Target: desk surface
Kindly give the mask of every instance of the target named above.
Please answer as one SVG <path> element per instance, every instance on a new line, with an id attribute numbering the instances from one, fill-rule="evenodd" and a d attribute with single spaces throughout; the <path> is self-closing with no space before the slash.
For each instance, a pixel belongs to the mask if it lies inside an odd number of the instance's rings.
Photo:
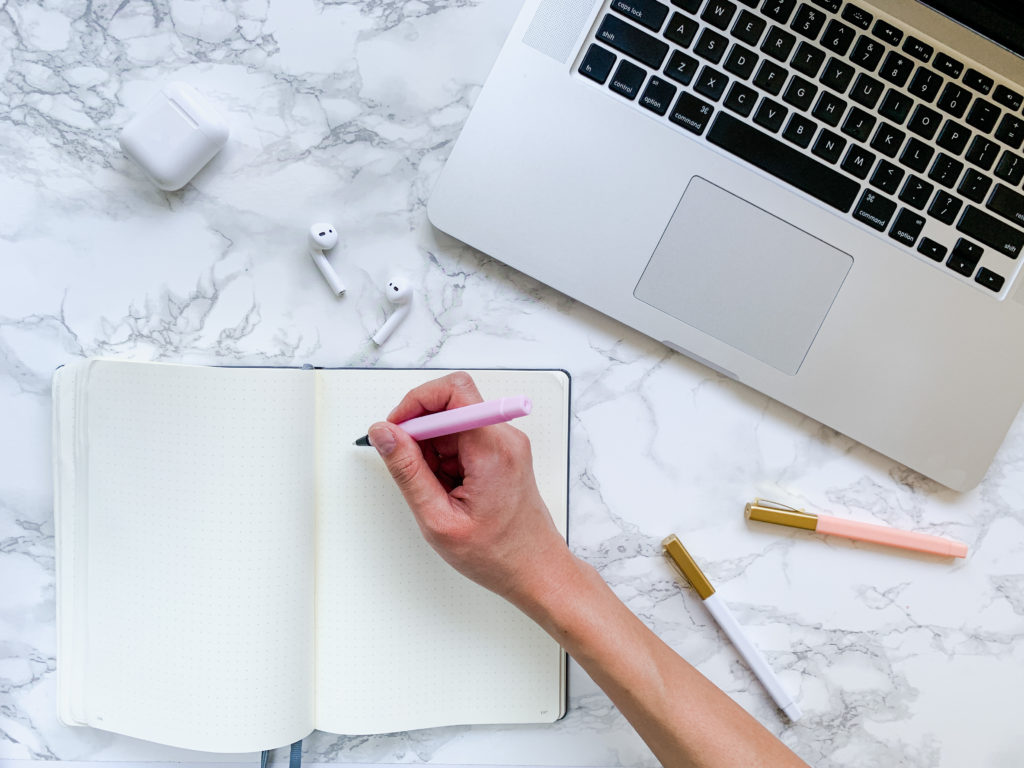
<path id="1" fill-rule="evenodd" d="M 104 355 L 204 363 L 417 366 L 550 366 L 567 368 L 573 376 L 571 536 L 574 551 L 595 565 L 635 613 L 813 765 L 1011 766 L 1024 754 L 1019 701 L 1024 685 L 1024 419 L 1018 419 L 982 486 L 959 496 L 434 231 L 425 220 L 424 202 L 513 19 L 515 3 L 346 2 L 132 3 L 7 2 L 0 13 L 0 148 L 5 172 L 0 191 L 0 520 L 0 758 L 210 760 L 90 730 L 63 728 L 55 719 L 54 562 L 49 459 L 49 382 L 54 367 L 79 356 Z M 553 727 L 453 728 L 371 737 L 311 736 L 309 761 L 547 764 L 618 766 L 654 765 L 651 754 L 591 681 L 573 664 L 569 714 Z M 162 194 L 119 151 L 116 132 L 161 84 L 173 78 L 192 82 L 228 112 L 233 132 L 229 146 L 182 193 Z M 970 544 L 966 562 L 909 555 L 744 522 L 742 505 L 755 494 L 862 520 L 952 536 Z M 795 726 L 785 721 L 689 589 L 680 589 L 658 546 L 669 532 L 677 532 L 789 687 L 798 691 L 805 718 Z M 405 269 L 419 286 L 412 318 L 379 350 L 368 339 L 386 314 L 381 288 L 394 267 Z M 305 228 L 319 218 L 335 222 L 341 237 L 335 262 L 349 288 L 343 299 L 332 297 L 304 250 Z"/>

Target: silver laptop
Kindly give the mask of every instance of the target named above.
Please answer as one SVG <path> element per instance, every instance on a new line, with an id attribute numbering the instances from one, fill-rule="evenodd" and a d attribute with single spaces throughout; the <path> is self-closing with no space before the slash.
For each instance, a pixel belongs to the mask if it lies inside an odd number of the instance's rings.
<path id="1" fill-rule="evenodd" d="M 1024 24 L 1016 2 L 789 0 L 527 0 L 430 199 L 429 219 L 445 232 L 956 490 L 970 489 L 982 478 L 1024 399 L 1024 279 L 1020 276 L 1024 243 Z"/>

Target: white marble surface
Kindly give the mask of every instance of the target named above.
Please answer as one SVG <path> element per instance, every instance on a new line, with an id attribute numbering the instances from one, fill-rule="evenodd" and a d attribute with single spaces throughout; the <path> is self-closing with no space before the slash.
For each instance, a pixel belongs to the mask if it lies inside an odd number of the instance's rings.
<path id="1" fill-rule="evenodd" d="M 512 0 L 294 0 L 56 1 L 0 0 L 0 609 L 0 760 L 213 760 L 57 722 L 55 713 L 54 550 L 49 461 L 49 381 L 54 367 L 81 356 L 102 355 L 203 363 L 417 366 L 557 366 L 573 374 L 571 538 L 574 551 L 593 563 L 640 618 L 815 766 L 1020 766 L 1024 760 L 1020 699 L 1024 676 L 1024 420 L 1019 417 L 982 486 L 959 496 L 430 229 L 424 203 L 518 8 Z M 371 737 L 311 736 L 306 759 L 317 762 L 566 764 L 612 766 L 654 765 L 654 759 L 600 691 L 573 665 L 569 714 L 555 726 L 454 728 Z M 118 151 L 117 132 L 133 112 L 170 78 L 191 82 L 227 111 L 233 134 L 228 147 L 181 193 L 161 193 Z M 756 495 L 965 540 L 972 549 L 966 562 L 911 555 L 745 523 L 742 503 Z M 691 590 L 681 589 L 659 551 L 668 532 L 678 532 L 787 685 L 798 692 L 805 719 L 787 723 L 714 626 Z M 315 219 L 332 219 L 342 234 L 337 265 L 350 289 L 342 299 L 332 297 L 303 250 L 304 230 Z M 368 340 L 386 312 L 381 287 L 393 267 L 408 271 L 420 286 L 411 320 L 380 350 Z"/>

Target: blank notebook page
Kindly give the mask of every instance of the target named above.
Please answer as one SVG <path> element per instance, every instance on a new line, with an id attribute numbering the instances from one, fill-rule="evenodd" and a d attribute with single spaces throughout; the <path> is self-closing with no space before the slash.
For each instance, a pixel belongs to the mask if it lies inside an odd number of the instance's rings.
<path id="1" fill-rule="evenodd" d="M 314 373 L 292 370 L 219 368 L 99 361 L 92 364 L 87 381 L 88 527 L 86 712 L 91 725 L 167 744 L 210 751 L 251 751 L 285 744 L 307 735 L 313 726 L 313 512 Z"/>
<path id="2" fill-rule="evenodd" d="M 562 715 L 562 654 L 557 644 L 536 625 L 507 602 L 455 572 L 424 541 L 412 515 L 375 450 L 351 444 L 374 422 L 383 419 L 408 390 L 441 374 L 428 371 L 349 371 L 318 371 L 317 728 L 336 733 L 380 733 L 444 725 L 551 721 Z M 533 398 L 533 413 L 513 423 L 531 437 L 539 487 L 563 534 L 567 469 L 567 386 L 563 374 L 550 372 L 478 371 L 472 373 L 485 399 L 524 394 Z"/>

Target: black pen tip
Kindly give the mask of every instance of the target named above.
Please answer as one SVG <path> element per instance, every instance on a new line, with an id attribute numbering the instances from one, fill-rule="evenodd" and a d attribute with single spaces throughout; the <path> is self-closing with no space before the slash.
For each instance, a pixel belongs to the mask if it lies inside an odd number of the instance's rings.
<path id="1" fill-rule="evenodd" d="M 368 435 L 364 435 L 366 436 L 361 437 L 354 441 L 354 445 L 361 446 L 371 446 Z"/>

